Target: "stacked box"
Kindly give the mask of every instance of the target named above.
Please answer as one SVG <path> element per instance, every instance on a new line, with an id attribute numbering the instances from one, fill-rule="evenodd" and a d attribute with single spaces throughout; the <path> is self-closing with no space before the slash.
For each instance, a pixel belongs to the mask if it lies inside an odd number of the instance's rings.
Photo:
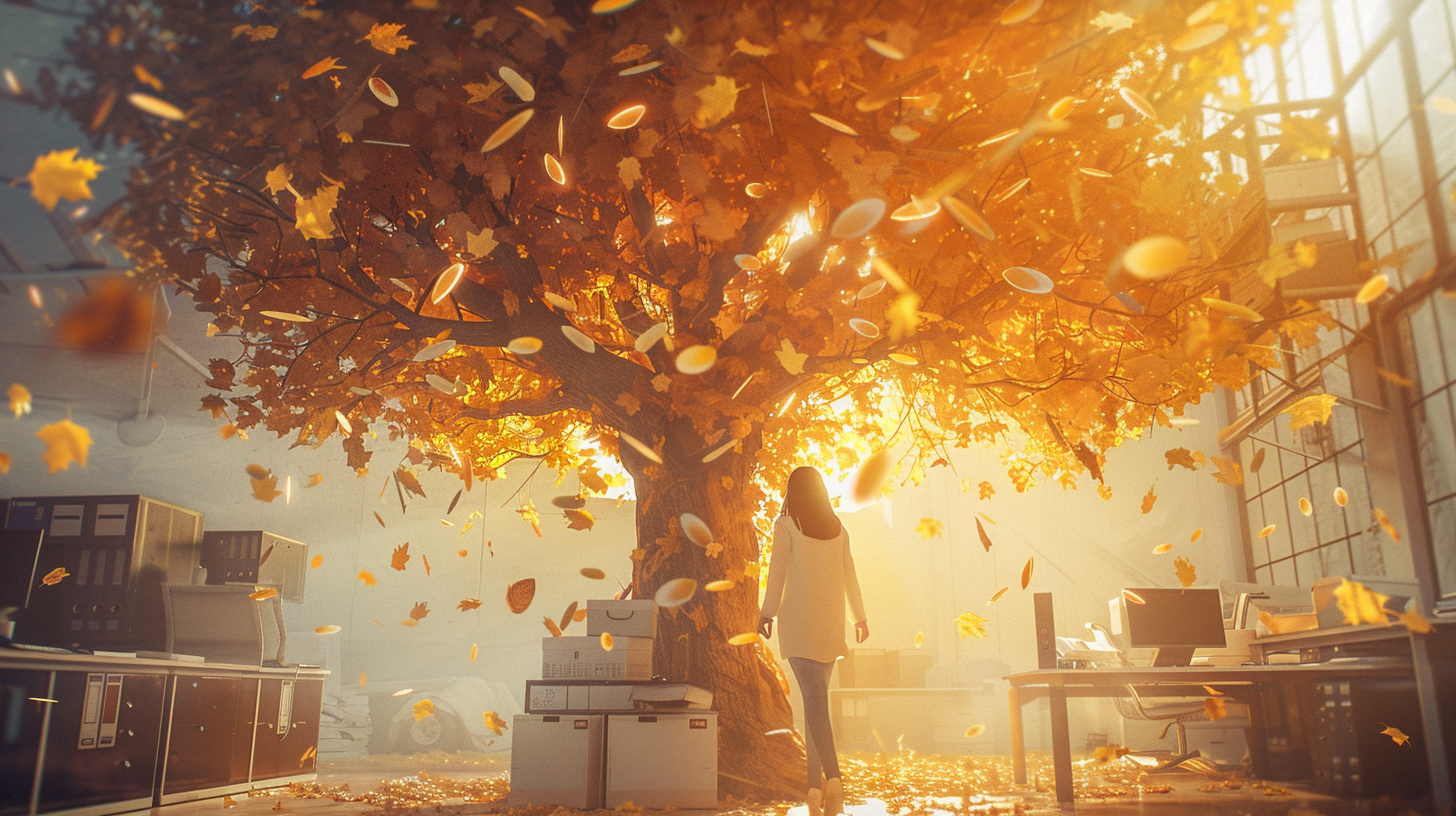
<path id="1" fill-rule="evenodd" d="M 648 680 L 652 677 L 653 640 L 649 638 L 631 637 L 617 637 L 611 650 L 604 649 L 600 637 L 548 637 L 542 639 L 543 656 L 542 679 Z"/>

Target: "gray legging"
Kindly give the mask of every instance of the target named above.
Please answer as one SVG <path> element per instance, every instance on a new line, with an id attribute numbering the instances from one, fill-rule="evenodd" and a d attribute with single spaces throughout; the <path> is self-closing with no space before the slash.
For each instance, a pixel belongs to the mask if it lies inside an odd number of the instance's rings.
<path id="1" fill-rule="evenodd" d="M 821 789 L 821 765 L 823 775 L 830 779 L 839 777 L 840 773 L 829 714 L 828 695 L 829 681 L 834 668 L 834 662 L 822 662 L 800 657 L 789 657 L 788 661 L 796 677 L 803 697 L 808 771 L 808 785 L 810 789 Z"/>

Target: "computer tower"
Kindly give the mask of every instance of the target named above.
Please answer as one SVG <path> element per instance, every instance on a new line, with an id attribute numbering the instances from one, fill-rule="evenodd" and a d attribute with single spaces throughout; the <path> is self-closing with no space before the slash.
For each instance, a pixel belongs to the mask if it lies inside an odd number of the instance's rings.
<path id="1" fill-rule="evenodd" d="M 284 601 L 302 603 L 308 559 L 307 545 L 266 531 L 249 530 L 245 531 L 208 531 L 203 534 L 200 555 L 200 565 L 207 570 L 207 585 L 240 585 L 274 587 Z"/>
<path id="2" fill-rule="evenodd" d="M 600 714 L 549 715 L 520 714 L 513 718 L 510 804 L 517 807 L 529 805 L 570 807 L 584 810 L 601 809 L 605 740 L 605 716 Z"/>
<path id="3" fill-rule="evenodd" d="M 1417 798 L 1431 791 L 1420 705 L 1414 679 L 1399 678 L 1378 680 L 1335 680 L 1318 683 L 1314 694 L 1310 751 L 1316 786 L 1327 793 L 1343 797 L 1374 798 L 1384 796 Z M 1400 744 L 1382 731 L 1393 726 L 1408 736 L 1410 741 Z"/>
<path id="4" fill-rule="evenodd" d="M 43 538 L 34 570 L 37 582 L 58 568 L 65 570 L 55 582 L 33 587 L 28 608 L 17 619 L 16 640 L 25 643 L 118 651 L 161 650 L 166 635 L 160 586 L 167 583 L 189 584 L 199 563 L 198 546 L 202 537 L 203 516 L 199 513 L 139 495 L 107 496 L 62 496 L 15 498 L 10 501 L 5 527 L 12 530 L 42 530 Z"/>
<path id="5" fill-rule="evenodd" d="M 651 809 L 714 809 L 718 808 L 717 711 L 694 711 L 681 713 L 641 714 L 613 714 L 607 716 L 606 785 L 604 807 L 614 809 L 629 801 L 639 807 Z"/>

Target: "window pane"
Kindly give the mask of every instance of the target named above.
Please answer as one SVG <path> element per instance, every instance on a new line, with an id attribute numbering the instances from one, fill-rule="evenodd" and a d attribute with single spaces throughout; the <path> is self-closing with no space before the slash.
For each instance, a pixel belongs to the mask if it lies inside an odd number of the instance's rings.
<path id="1" fill-rule="evenodd" d="M 1394 43 L 1387 46 L 1372 64 L 1366 76 L 1367 87 L 1372 88 L 1371 100 L 1377 140 L 1383 140 L 1391 134 L 1399 124 L 1407 120 L 1409 116 L 1409 106 L 1406 101 L 1404 79 L 1401 67 L 1398 48 Z"/>
<path id="2" fill-rule="evenodd" d="M 1456 499 L 1449 499 L 1431 507 L 1429 514 L 1432 538 L 1438 545 L 1434 547 L 1437 570 L 1437 578 L 1440 594 L 1444 597 L 1456 596 L 1456 547 L 1450 546 L 1450 542 L 1456 541 Z"/>
<path id="3" fill-rule="evenodd" d="M 1449 74 L 1456 59 L 1453 55 L 1451 33 L 1446 16 L 1448 11 L 1443 0 L 1428 0 L 1419 5 L 1411 16 L 1410 26 L 1416 45 L 1415 51 L 1423 91 L 1427 91 L 1445 75 Z"/>
<path id="4" fill-rule="evenodd" d="M 1427 98 L 1425 109 L 1431 135 L 1433 153 L 1438 176 L 1446 175 L 1456 168 L 1456 70 L 1447 73 Z"/>
<path id="5" fill-rule="evenodd" d="M 1454 424 L 1450 402 L 1450 388 L 1422 401 L 1416 413 L 1416 434 L 1419 446 L 1427 502 L 1456 492 L 1456 451 L 1456 424 Z"/>

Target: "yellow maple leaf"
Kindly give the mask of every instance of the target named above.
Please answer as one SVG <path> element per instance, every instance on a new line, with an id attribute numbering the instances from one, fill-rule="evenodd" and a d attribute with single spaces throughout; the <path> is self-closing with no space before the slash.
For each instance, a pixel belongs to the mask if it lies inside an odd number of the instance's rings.
<path id="1" fill-rule="evenodd" d="M 984 626 L 989 620 L 973 613 L 966 612 L 957 616 L 956 621 L 958 632 L 962 638 L 970 636 L 983 639 L 989 637 Z"/>
<path id="2" fill-rule="evenodd" d="M 1289 429 L 1293 431 L 1317 423 L 1323 423 L 1328 422 L 1333 407 L 1336 402 L 1336 396 L 1325 394 L 1320 394 L 1303 398 L 1284 409 L 1280 412 L 1291 416 Z"/>
<path id="3" fill-rule="evenodd" d="M 1227 717 L 1226 701 L 1218 697 L 1207 697 L 1204 702 L 1204 708 L 1206 713 L 1210 720 L 1218 720 Z"/>
<path id="4" fill-rule="evenodd" d="M 265 174 L 265 187 L 271 193 L 277 193 L 289 189 L 292 175 L 291 171 L 288 170 L 284 164 L 280 164 Z"/>
<path id="5" fill-rule="evenodd" d="M 369 41 L 372 47 L 393 56 L 398 50 L 407 49 L 416 43 L 399 33 L 405 24 L 390 24 L 374 23 L 367 34 L 357 42 Z"/>
<path id="6" fill-rule="evenodd" d="M 665 393 L 670 389 L 671 383 L 671 379 L 666 373 L 660 373 L 650 381 L 655 391 Z"/>
<path id="7" fill-rule="evenodd" d="M 251 478 L 251 485 L 254 498 L 264 502 L 270 503 L 277 497 L 284 494 L 277 489 L 277 476 L 270 475 L 265 478 Z"/>
<path id="8" fill-rule="evenodd" d="M 1243 485 L 1244 479 L 1241 466 L 1231 460 L 1212 456 L 1211 460 L 1218 470 L 1214 475 L 1215 480 L 1232 486 Z"/>
<path id="9" fill-rule="evenodd" d="M 508 728 L 507 723 L 493 711 L 484 711 L 484 725 L 499 736 L 503 735 L 504 730 Z"/>
<path id="10" fill-rule="evenodd" d="M 921 537 L 926 539 L 934 537 L 942 536 L 944 527 L 943 523 L 938 520 L 931 518 L 922 518 L 916 527 L 916 531 Z"/>
<path id="11" fill-rule="evenodd" d="M 527 500 L 524 504 L 515 510 L 526 521 L 530 523 L 538 537 L 543 537 L 540 526 L 540 516 L 535 506 L 533 501 Z"/>
<path id="12" fill-rule="evenodd" d="M 1094 749 L 1094 759 L 1096 764 L 1102 765 L 1127 755 L 1131 753 L 1131 749 L 1114 744 L 1100 746 Z"/>
<path id="13" fill-rule="evenodd" d="M 69 469 L 70 464 L 74 461 L 82 468 L 86 467 L 89 448 L 93 441 L 87 429 L 74 423 L 70 418 L 44 426 L 34 435 L 45 443 L 46 447 L 41 459 L 49 466 L 50 474 Z"/>
<path id="14" fill-rule="evenodd" d="M 315 473 L 310 476 L 308 481 L 304 487 L 309 487 L 315 486 L 323 482 L 324 477 L 322 473 Z"/>
<path id="15" fill-rule="evenodd" d="M 72 200 L 88 200 L 94 197 L 87 183 L 95 178 L 104 167 L 90 158 L 77 158 L 79 147 L 63 151 L 54 150 L 43 156 L 37 156 L 32 169 L 26 178 L 31 187 L 31 196 L 49 211 L 53 210 L 61 198 Z"/>
<path id="16" fill-rule="evenodd" d="M 301 78 L 305 79 L 309 79 L 334 70 L 343 69 L 347 67 L 339 63 L 338 58 L 332 57 L 327 57 L 317 62 L 311 66 L 302 73 Z"/>
<path id="17" fill-rule="evenodd" d="M 584 509 L 565 509 L 564 514 L 568 522 L 568 529 L 577 530 L 591 530 L 594 525 L 594 518 L 590 512 Z"/>
<path id="18" fill-rule="evenodd" d="M 7 391 L 10 408 L 18 420 L 24 414 L 32 413 L 32 395 L 26 387 L 18 383 L 13 383 Z"/>
<path id="19" fill-rule="evenodd" d="M 1141 512 L 1146 515 L 1152 510 L 1157 499 L 1157 495 L 1155 492 L 1155 484 L 1149 488 L 1143 499 L 1141 505 Z"/>
<path id="20" fill-rule="evenodd" d="M 774 352 L 787 372 L 794 375 L 799 375 L 803 373 L 805 362 L 809 354 L 797 352 L 791 340 L 783 339 L 780 345 L 780 349 Z"/>
<path id="21" fill-rule="evenodd" d="M 711 558 L 716 558 L 722 553 L 723 547 L 720 542 L 714 541 L 709 543 L 705 549 L 706 555 Z"/>
<path id="22" fill-rule="evenodd" d="M 979 484 L 979 499 L 984 500 L 989 498 L 996 493 L 994 487 L 989 481 L 984 481 Z"/>
<path id="23" fill-rule="evenodd" d="M 357 579 L 363 582 L 365 586 L 376 586 L 376 578 L 372 573 L 366 570 L 362 570 L 356 575 Z"/>
<path id="24" fill-rule="evenodd" d="M 477 82 L 467 83 L 462 87 L 470 95 L 466 104 L 472 104 L 482 102 L 489 98 L 493 93 L 504 84 L 489 77 L 486 83 Z"/>
<path id="25" fill-rule="evenodd" d="M 493 238 L 493 231 L 489 228 L 484 228 L 478 232 L 466 232 L 467 252 L 479 259 L 488 256 L 500 243 Z"/>
<path id="26" fill-rule="evenodd" d="M 1195 567 L 1188 558 L 1180 556 L 1175 561 L 1175 574 L 1183 587 L 1191 587 L 1197 579 Z"/>
<path id="27" fill-rule="evenodd" d="M 296 227 L 306 238 L 319 239 L 328 239 L 334 236 L 335 228 L 332 218 L 333 211 L 336 207 L 339 193 L 344 187 L 340 184 L 333 184 L 326 187 L 320 187 L 312 197 L 300 197 L 295 206 Z"/>
<path id="28" fill-rule="evenodd" d="M 908 338 L 914 334 L 920 321 L 918 310 L 921 302 L 920 296 L 913 291 L 906 291 L 893 299 L 885 313 L 890 325 L 890 336 L 892 341 L 898 342 Z"/>
<path id="29" fill-rule="evenodd" d="M 1398 745 L 1406 745 L 1409 741 L 1409 737 L 1399 729 L 1395 727 L 1387 725 L 1385 729 L 1379 732 L 1390 737 Z M 1385 725 L 1385 723 L 1380 724 Z"/>
<path id="30" fill-rule="evenodd" d="M 1316 245 L 1301 241 L 1295 243 L 1293 250 L 1295 259 L 1299 266 L 1305 268 L 1312 268 L 1317 262 L 1318 254 Z"/>
<path id="31" fill-rule="evenodd" d="M 434 706 L 433 701 L 429 698 L 425 698 L 416 702 L 413 706 L 413 715 L 415 720 L 419 721 L 434 715 Z"/>
<path id="32" fill-rule="evenodd" d="M 1334 591 L 1337 606 L 1344 616 L 1345 623 L 1350 625 L 1371 624 L 1382 625 L 1388 623 L 1388 614 L 1384 607 L 1385 603 L 1389 600 L 1389 596 L 1371 590 L 1360 583 L 1344 580 Z"/>
<path id="33" fill-rule="evenodd" d="M 732 77 L 716 75 L 712 84 L 699 89 L 695 93 L 700 101 L 697 109 L 692 116 L 692 123 L 695 127 L 704 128 L 713 126 L 733 112 L 739 92 L 748 86 L 739 87 Z"/>

